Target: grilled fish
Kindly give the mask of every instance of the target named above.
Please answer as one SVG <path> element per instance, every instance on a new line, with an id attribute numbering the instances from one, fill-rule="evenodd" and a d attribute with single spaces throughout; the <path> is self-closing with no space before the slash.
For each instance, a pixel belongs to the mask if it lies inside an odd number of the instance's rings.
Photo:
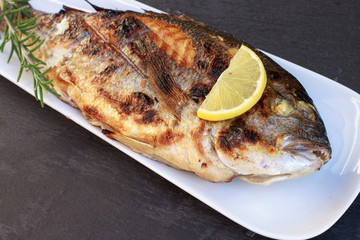
<path id="1" fill-rule="evenodd" d="M 323 122 L 313 102 L 301 84 L 290 74 L 264 54 L 236 37 L 196 21 L 184 15 L 178 16 L 150 12 L 140 13 L 125 11 L 100 10 L 95 13 L 86 13 L 74 10 L 67 10 L 57 14 L 47 14 L 34 11 L 39 25 L 34 32 L 46 41 L 34 54 L 53 68 L 46 76 L 54 81 L 54 90 L 61 95 L 61 99 L 79 109 L 87 120 L 92 124 L 101 127 L 104 134 L 125 144 L 138 153 L 176 168 L 194 172 L 202 178 L 215 182 L 229 182 L 236 176 L 249 183 L 268 184 L 278 181 L 303 176 L 319 170 L 331 157 L 331 149 Z M 262 97 L 254 107 L 242 115 L 230 120 L 214 122 L 199 119 L 196 114 L 197 110 L 221 73 L 227 68 L 232 57 L 243 44 L 255 51 L 262 60 L 267 72 L 268 82 Z"/>

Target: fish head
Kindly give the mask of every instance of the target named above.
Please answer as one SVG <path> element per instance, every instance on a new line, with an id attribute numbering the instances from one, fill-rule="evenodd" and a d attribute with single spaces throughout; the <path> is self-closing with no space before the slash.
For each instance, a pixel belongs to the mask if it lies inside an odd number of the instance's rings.
<path id="1" fill-rule="evenodd" d="M 277 128 L 272 128 L 273 132 L 272 136 L 276 142 L 276 147 L 281 150 L 297 156 L 301 156 L 313 162 L 320 162 L 322 167 L 331 157 L 331 149 L 324 124 L 313 102 L 302 87 L 293 91 L 289 91 L 285 94 L 273 95 L 268 104 L 269 116 L 270 125 L 271 124 Z"/>
<path id="2" fill-rule="evenodd" d="M 221 123 L 220 131 L 216 134 L 216 147 L 217 153 L 222 162 L 239 174 L 240 178 L 250 183 L 268 184 L 282 180 L 295 178 L 307 175 L 320 169 L 331 158 L 331 150 L 329 141 L 327 137 L 325 127 L 316 108 L 311 100 L 306 93 L 297 94 L 288 90 L 280 93 L 268 85 L 265 90 L 263 96 L 255 106 L 246 113 L 234 119 L 227 123 Z M 302 86 L 297 86 L 297 90 L 302 89 Z"/>

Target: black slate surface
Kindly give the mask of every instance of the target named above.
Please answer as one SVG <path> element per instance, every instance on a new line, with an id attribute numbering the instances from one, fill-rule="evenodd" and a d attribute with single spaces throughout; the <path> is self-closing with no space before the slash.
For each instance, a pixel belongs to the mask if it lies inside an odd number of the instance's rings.
<path id="1" fill-rule="evenodd" d="M 0 239 L 267 239 L 244 228 L 228 219 L 181 190 L 60 114 L 48 107 L 42 108 L 34 98 L 0 76 Z M 360 3 L 356 1 L 248 1 L 226 0 L 221 1 L 167 0 L 144 0 L 143 2 L 168 12 L 185 14 L 237 36 L 259 48 L 328 77 L 360 93 Z M 335 225 L 315 239 L 360 239 L 360 200 L 358 196 L 349 209 Z"/>

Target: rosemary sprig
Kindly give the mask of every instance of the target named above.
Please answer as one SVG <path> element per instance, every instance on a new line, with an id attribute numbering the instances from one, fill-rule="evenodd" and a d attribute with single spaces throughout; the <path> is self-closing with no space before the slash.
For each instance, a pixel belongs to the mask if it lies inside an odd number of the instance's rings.
<path id="1" fill-rule="evenodd" d="M 42 45 L 44 41 L 34 34 L 31 30 L 37 27 L 36 17 L 31 17 L 31 15 L 27 4 L 29 0 L 0 0 L 0 6 L 1 10 L 0 15 L 0 20 L 4 20 L 6 24 L 3 41 L 0 46 L 0 51 L 3 52 L 5 45 L 9 42 L 11 42 L 11 48 L 8 60 L 9 63 L 14 53 L 16 54 L 21 64 L 17 81 L 19 81 L 22 75 L 24 69 L 29 70 L 32 74 L 34 81 L 34 93 L 36 100 L 40 100 L 41 106 L 44 107 L 43 96 L 44 92 L 49 92 L 57 96 L 59 96 L 52 88 L 52 80 L 47 79 L 45 74 L 50 71 L 51 67 L 47 68 L 45 63 L 33 55 L 34 51 L 38 49 Z"/>

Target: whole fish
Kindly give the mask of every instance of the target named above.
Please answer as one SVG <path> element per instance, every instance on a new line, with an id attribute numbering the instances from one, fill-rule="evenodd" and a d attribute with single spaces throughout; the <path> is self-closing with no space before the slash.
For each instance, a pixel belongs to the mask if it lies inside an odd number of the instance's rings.
<path id="1" fill-rule="evenodd" d="M 34 54 L 53 68 L 46 76 L 54 81 L 54 90 L 60 94 L 62 100 L 79 109 L 90 123 L 101 127 L 104 134 L 125 144 L 138 153 L 176 168 L 194 172 L 201 177 L 214 182 L 230 182 L 235 176 L 251 183 L 267 184 L 278 181 L 303 176 L 319 170 L 331 157 L 331 150 L 324 125 L 314 104 L 301 84 L 290 74 L 264 54 L 241 40 L 183 15 L 178 16 L 149 12 L 142 13 L 105 10 L 100 10 L 95 13 L 86 13 L 74 10 L 67 10 L 57 14 L 49 14 L 33 11 L 39 25 L 34 32 L 46 41 Z M 231 59 L 243 44 L 251 48 L 261 58 L 268 76 L 267 85 L 260 101 L 246 113 L 230 120 L 214 122 L 199 119 L 196 114 L 197 110 L 222 72 L 228 67 Z"/>

